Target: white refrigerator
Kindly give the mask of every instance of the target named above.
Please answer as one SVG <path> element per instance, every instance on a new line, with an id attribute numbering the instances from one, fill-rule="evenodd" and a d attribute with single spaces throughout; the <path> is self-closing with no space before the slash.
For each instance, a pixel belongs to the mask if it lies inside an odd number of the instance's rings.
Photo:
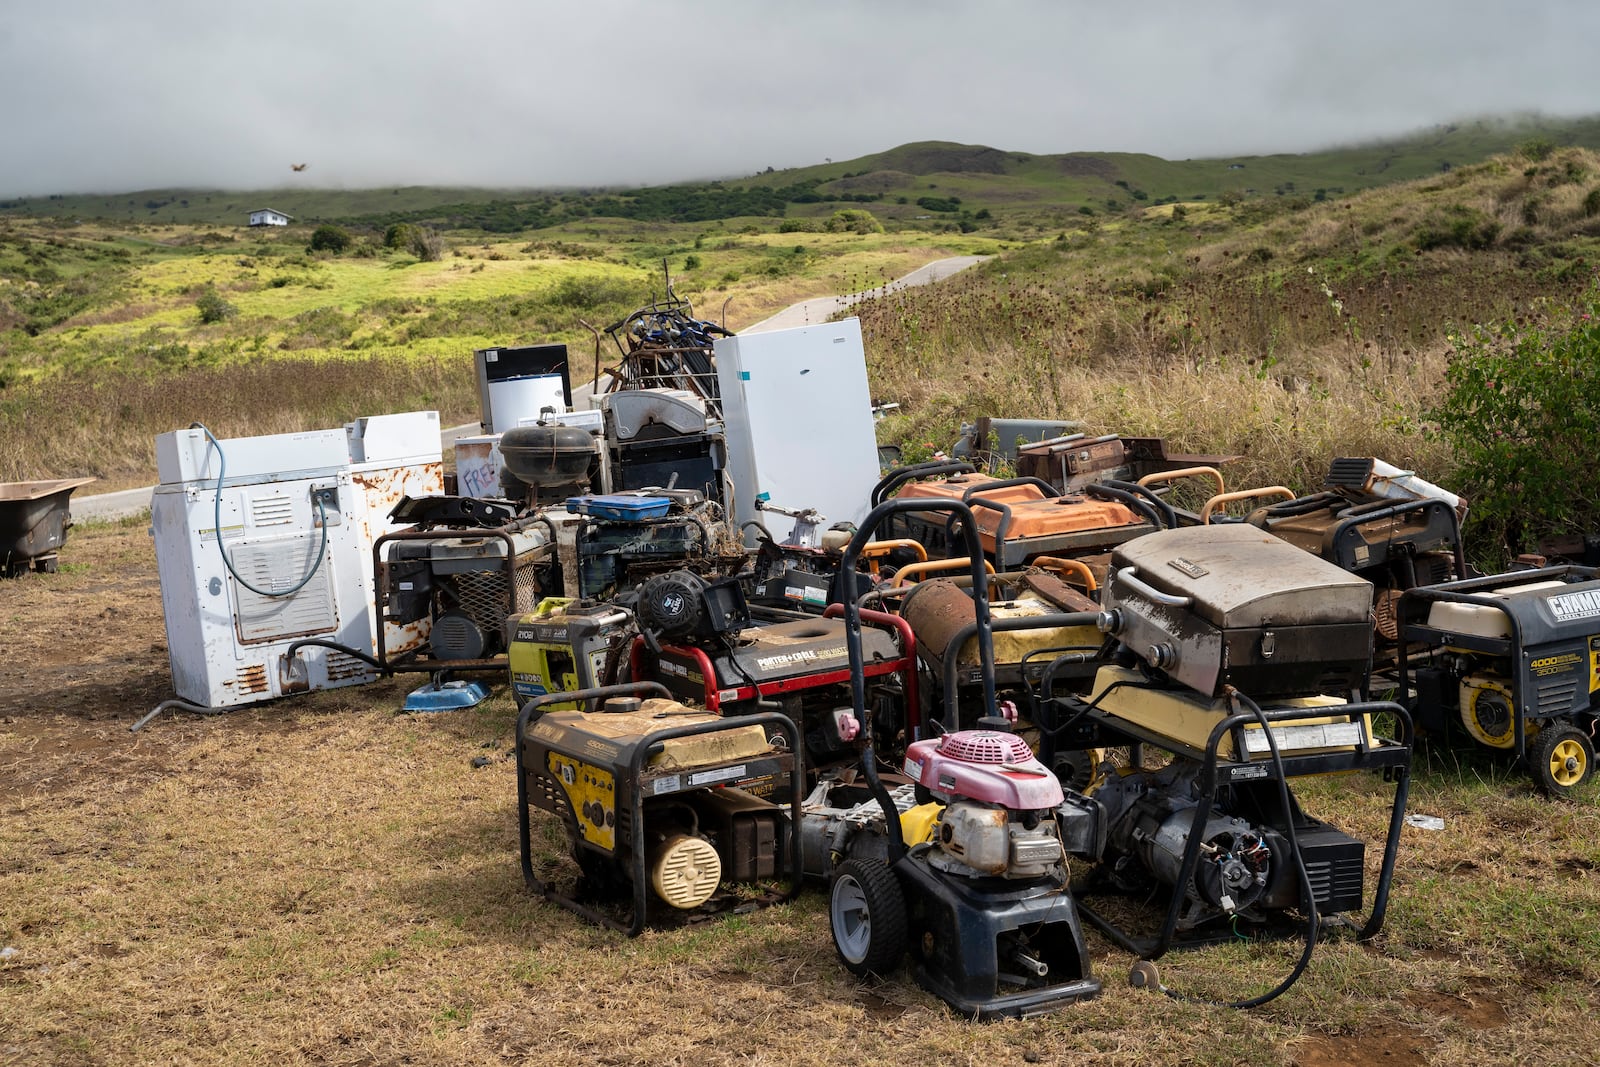
<path id="1" fill-rule="evenodd" d="M 779 542 L 791 531 L 793 520 L 777 513 L 755 510 L 757 498 L 794 510 L 813 508 L 823 516 L 824 527 L 841 522 L 859 523 L 869 509 L 871 490 L 879 479 L 876 438 L 859 320 L 853 317 L 836 322 L 718 338 L 715 349 L 728 452 L 727 467 L 734 494 L 733 509 L 738 523 L 759 519 Z"/>

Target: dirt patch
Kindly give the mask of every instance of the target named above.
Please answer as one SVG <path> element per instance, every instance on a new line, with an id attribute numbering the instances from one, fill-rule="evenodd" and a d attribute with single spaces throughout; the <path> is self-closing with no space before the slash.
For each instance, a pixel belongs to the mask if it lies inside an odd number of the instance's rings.
<path id="1" fill-rule="evenodd" d="M 1479 987 L 1466 994 L 1452 994 L 1430 991 L 1415 991 L 1406 995 L 1405 999 L 1411 1006 L 1427 1013 L 1453 1019 L 1470 1030 L 1490 1030 L 1506 1026 L 1510 1020 L 1501 1002 Z"/>
<path id="2" fill-rule="evenodd" d="M 1367 1067 L 1371 1065 L 1387 1065 L 1391 1067 L 1426 1064 L 1429 1051 L 1437 1044 L 1435 1040 L 1410 1027 L 1395 1024 L 1376 1027 L 1357 1034 L 1343 1035 L 1312 1035 L 1291 1046 L 1292 1063 L 1297 1067 Z"/>

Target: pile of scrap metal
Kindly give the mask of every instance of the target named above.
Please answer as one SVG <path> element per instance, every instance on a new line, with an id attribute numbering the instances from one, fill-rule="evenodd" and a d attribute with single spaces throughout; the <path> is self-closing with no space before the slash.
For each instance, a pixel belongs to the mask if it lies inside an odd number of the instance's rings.
<path id="1" fill-rule="evenodd" d="M 908 956 L 916 980 L 963 1014 L 990 1017 L 1048 1012 L 1096 991 L 1079 923 L 1079 896 L 1120 893 L 1160 905 L 1141 933 L 1086 907 L 1081 914 L 1139 957 L 1136 977 L 1153 981 L 1152 961 L 1177 943 L 1305 931 L 1303 960 L 1279 987 L 1240 1003 L 1261 1003 L 1291 985 L 1334 915 L 1368 912 L 1352 929 L 1367 939 L 1382 926 L 1404 808 L 1412 731 L 1404 706 L 1363 700 L 1373 641 L 1370 583 L 1245 523 L 1156 529 L 1112 547 L 1104 588 L 1084 564 L 1067 561 L 991 577 L 974 506 L 960 500 L 911 496 L 880 501 L 842 551 L 840 588 L 855 588 L 871 538 L 908 514 L 944 513 L 966 549 L 960 575 L 878 583 L 867 597 L 843 599 L 821 617 L 756 625 L 737 578 L 710 581 L 679 573 L 646 580 L 627 612 L 577 608 L 528 628 L 521 662 L 550 689 L 556 663 L 596 662 L 606 625 L 625 637 L 626 655 L 602 657 L 616 673 L 575 673 L 578 691 L 539 694 L 522 707 L 517 748 L 524 873 L 533 891 L 624 931 L 790 896 L 804 877 L 828 882 L 834 943 L 845 966 L 858 975 L 890 973 Z M 1298 775 L 1374 771 L 1395 787 L 1377 883 L 1367 891 L 1364 843 L 1301 811 L 1290 786 Z M 551 812 L 566 828 L 570 853 L 554 857 L 532 845 L 533 811 Z M 692 752 L 679 739 L 707 739 Z"/>

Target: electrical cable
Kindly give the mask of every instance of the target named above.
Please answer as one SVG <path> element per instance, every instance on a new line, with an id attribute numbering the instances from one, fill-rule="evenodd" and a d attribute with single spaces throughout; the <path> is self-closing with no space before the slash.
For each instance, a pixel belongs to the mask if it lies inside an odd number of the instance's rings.
<path id="1" fill-rule="evenodd" d="M 1278 985 L 1258 996 L 1239 1001 L 1219 1002 L 1185 995 L 1158 984 L 1159 991 L 1172 999 L 1211 1006 L 1244 1009 L 1259 1007 L 1279 997 L 1297 982 L 1309 964 L 1315 949 L 1320 921 L 1313 888 L 1303 857 L 1294 823 L 1292 800 L 1283 770 L 1281 753 L 1264 712 L 1255 701 L 1229 686 L 1227 695 L 1236 707 L 1241 704 L 1255 716 L 1267 740 L 1281 801 L 1284 807 L 1286 831 L 1306 908 L 1306 930 L 1303 949 L 1293 969 Z"/>
<path id="2" fill-rule="evenodd" d="M 130 733 L 137 732 L 161 713 L 170 708 L 177 708 L 197 714 L 211 716 L 225 714 L 235 709 L 231 708 L 222 708 L 199 705 L 180 698 L 174 698 L 163 701 L 129 728 Z"/>
<path id="3" fill-rule="evenodd" d="M 223 544 L 221 520 L 221 501 L 225 472 L 225 457 L 220 443 L 209 428 L 199 421 L 191 423 L 190 428 L 201 429 L 218 455 L 218 472 L 216 484 L 214 506 L 214 528 L 219 552 L 226 570 L 244 588 L 258 595 L 273 598 L 280 598 L 292 595 L 306 586 L 320 568 L 326 554 L 328 535 L 325 509 L 320 495 L 312 494 L 316 504 L 321 535 L 316 558 L 304 576 L 291 588 L 275 592 L 261 589 L 249 583 L 235 568 Z"/>

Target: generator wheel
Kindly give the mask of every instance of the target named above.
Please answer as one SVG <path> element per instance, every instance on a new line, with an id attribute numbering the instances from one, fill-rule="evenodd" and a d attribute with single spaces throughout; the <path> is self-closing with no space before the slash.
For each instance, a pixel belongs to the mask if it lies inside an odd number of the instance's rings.
<path id="1" fill-rule="evenodd" d="M 904 893 L 897 877 L 883 861 L 872 859 L 852 859 L 844 862 L 837 870 L 830 889 L 830 924 L 835 945 L 846 968 L 859 977 L 889 974 L 898 967 L 906 949 L 907 919 Z"/>
<path id="2" fill-rule="evenodd" d="M 1543 791 L 1552 796 L 1566 796 L 1592 774 L 1596 750 L 1588 735 L 1570 724 L 1552 722 L 1544 727 L 1536 737 L 1528 755 L 1531 773 L 1535 781 Z"/>

